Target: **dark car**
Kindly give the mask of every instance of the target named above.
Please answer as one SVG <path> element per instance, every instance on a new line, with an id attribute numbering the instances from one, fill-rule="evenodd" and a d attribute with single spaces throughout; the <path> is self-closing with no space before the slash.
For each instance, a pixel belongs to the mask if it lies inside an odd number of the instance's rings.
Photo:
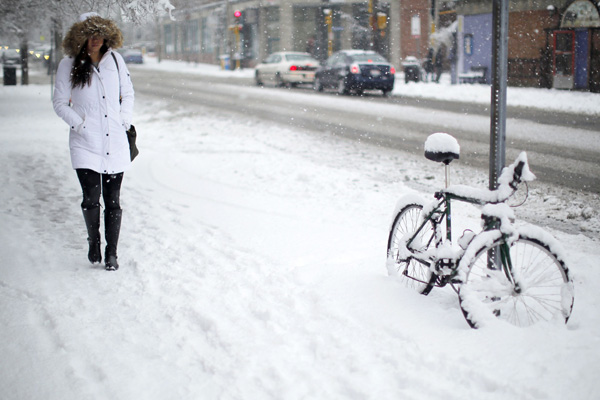
<path id="1" fill-rule="evenodd" d="M 127 49 L 120 52 L 123 57 L 125 62 L 128 63 L 143 64 L 143 56 L 141 51 L 136 49 Z"/>
<path id="2" fill-rule="evenodd" d="M 395 78 L 395 69 L 384 57 L 373 51 L 357 50 L 345 50 L 334 53 L 315 73 L 314 90 L 321 91 L 325 88 L 335 88 L 339 94 L 347 94 L 353 91 L 360 95 L 366 90 L 381 90 L 385 96 L 393 90 Z"/>

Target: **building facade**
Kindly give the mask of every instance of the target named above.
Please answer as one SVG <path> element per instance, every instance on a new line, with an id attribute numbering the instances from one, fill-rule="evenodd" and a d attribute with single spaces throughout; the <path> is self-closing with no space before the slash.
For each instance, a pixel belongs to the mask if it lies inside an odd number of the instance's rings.
<path id="1" fill-rule="evenodd" d="M 492 43 L 492 0 L 193 0 L 186 1 L 180 6 L 173 0 L 178 9 L 174 12 L 175 20 L 163 19 L 160 23 L 159 53 L 162 58 L 220 64 L 227 60 L 229 66 L 252 67 L 275 51 L 308 51 L 321 61 L 326 59 L 330 49 L 374 49 L 399 68 L 403 59 L 411 55 L 423 61 L 431 47 L 436 51 L 443 46 L 444 70 L 452 70 L 454 77 L 473 68 L 487 68 L 487 82 L 491 83 Z M 509 85 L 600 91 L 600 3 L 589 0 L 509 0 Z"/>
<path id="2" fill-rule="evenodd" d="M 511 0 L 509 4 L 508 73 L 509 85 L 564 89 L 587 90 L 600 93 L 600 10 L 598 4 L 588 0 Z M 492 15 L 491 2 L 484 0 L 462 0 L 457 2 L 458 27 L 457 37 L 458 63 L 456 68 L 460 71 L 468 71 L 474 67 L 486 67 L 491 71 L 492 57 Z"/>
<path id="3" fill-rule="evenodd" d="M 334 51 L 352 48 L 372 49 L 391 59 L 399 59 L 399 44 L 393 39 L 398 36 L 398 0 L 386 2 L 379 0 L 358 1 L 334 0 L 325 2 L 320 0 L 260 0 L 242 1 L 230 0 L 217 2 L 205 1 L 195 1 L 199 5 L 183 7 L 174 12 L 175 20 L 165 19 L 161 21 L 161 58 L 216 63 L 223 59 L 240 60 L 241 66 L 252 67 L 274 51 L 308 51 L 322 61 L 328 57 L 329 41 Z M 331 18 L 328 26 L 328 14 Z"/>

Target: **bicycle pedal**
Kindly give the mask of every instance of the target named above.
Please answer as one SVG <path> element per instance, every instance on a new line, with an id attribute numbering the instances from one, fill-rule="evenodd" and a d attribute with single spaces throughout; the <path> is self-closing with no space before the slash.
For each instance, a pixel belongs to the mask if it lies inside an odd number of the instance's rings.
<path id="1" fill-rule="evenodd" d="M 455 265 L 454 260 L 450 259 L 439 259 L 435 266 L 435 273 L 440 276 L 448 276 L 453 274 L 455 270 L 453 265 Z"/>

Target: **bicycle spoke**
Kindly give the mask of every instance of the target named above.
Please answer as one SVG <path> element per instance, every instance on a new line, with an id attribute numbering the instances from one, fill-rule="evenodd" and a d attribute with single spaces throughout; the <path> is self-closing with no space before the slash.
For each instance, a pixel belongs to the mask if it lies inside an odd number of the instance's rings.
<path id="1" fill-rule="evenodd" d="M 512 279 L 516 280 L 514 287 L 504 273 L 499 272 L 503 269 L 493 270 L 488 269 L 488 253 L 492 247 L 482 247 L 471 261 L 467 277 L 460 290 L 473 302 L 483 305 L 495 316 L 517 326 L 528 326 L 540 321 L 548 321 L 555 318 L 559 315 L 567 320 L 569 316 L 572 303 L 572 291 L 563 289 L 569 282 L 566 268 L 541 241 L 536 239 L 521 238 L 511 245 L 510 254 Z M 469 302 L 463 304 L 463 299 L 461 294 L 461 307 L 471 326 L 477 325 L 477 318 L 482 319 L 483 315 L 478 316 L 476 310 L 467 309 Z"/>
<path id="2" fill-rule="evenodd" d="M 397 274 L 402 282 L 408 287 L 425 294 L 431 289 L 430 281 L 432 280 L 432 274 L 428 264 L 419 261 L 411 257 L 416 254 L 426 250 L 433 243 L 434 232 L 433 225 L 429 222 L 422 226 L 421 215 L 424 204 L 410 204 L 402 209 L 396 217 L 390 235 L 388 242 L 388 257 L 391 257 L 395 262 L 394 266 Z M 409 244 L 405 242 L 413 237 Z M 421 228 L 419 232 L 416 231 Z"/>

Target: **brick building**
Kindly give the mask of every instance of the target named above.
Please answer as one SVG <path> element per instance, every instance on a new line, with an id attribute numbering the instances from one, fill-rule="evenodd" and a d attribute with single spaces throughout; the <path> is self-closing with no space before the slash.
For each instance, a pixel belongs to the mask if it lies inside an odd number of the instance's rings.
<path id="1" fill-rule="evenodd" d="M 598 5 L 588 0 L 509 0 L 508 74 L 509 85 L 600 91 L 600 16 Z M 457 67 L 459 71 L 467 71 L 473 67 L 491 67 L 492 60 L 491 56 L 492 18 L 491 2 L 486 0 L 458 0 L 456 8 L 459 22 L 457 39 L 458 61 Z"/>

